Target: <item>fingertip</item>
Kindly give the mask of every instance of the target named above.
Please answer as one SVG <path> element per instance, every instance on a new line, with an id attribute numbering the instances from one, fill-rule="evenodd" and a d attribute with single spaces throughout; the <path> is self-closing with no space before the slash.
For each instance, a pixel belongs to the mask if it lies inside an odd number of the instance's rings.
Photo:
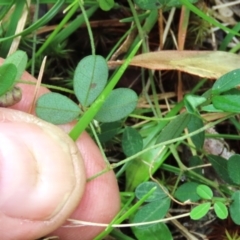
<path id="1" fill-rule="evenodd" d="M 79 205 L 70 218 L 89 222 L 102 223 L 109 223 L 115 217 L 118 212 L 120 208 L 120 198 L 118 184 L 114 172 L 111 170 L 92 180 L 87 183 L 83 197 Z M 85 131 L 80 137 L 77 142 L 77 144 L 82 154 L 82 156 L 86 166 L 86 170 L 87 178 L 91 177 L 105 169 L 107 166 L 98 148 L 94 142 Z M 61 237 L 61 239 L 68 240 L 76 239 L 77 236 L 81 236 L 81 240 L 91 240 L 101 232 L 105 229 L 101 227 L 80 226 L 80 227 L 69 228 L 63 227 L 56 230 L 53 234 Z"/>

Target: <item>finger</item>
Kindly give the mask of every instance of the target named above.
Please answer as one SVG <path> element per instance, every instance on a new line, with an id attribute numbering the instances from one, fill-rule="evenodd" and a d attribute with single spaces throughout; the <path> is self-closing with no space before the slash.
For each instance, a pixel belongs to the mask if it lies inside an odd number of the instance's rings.
<path id="1" fill-rule="evenodd" d="M 120 206 L 119 193 L 117 182 L 113 171 L 109 171 L 108 173 L 88 183 L 87 183 L 84 195 L 82 199 L 71 218 L 81 219 L 82 220 L 103 223 L 109 223 L 118 211 Z M 85 162 L 87 178 L 92 176 L 107 167 L 99 150 L 87 133 L 83 133 L 76 143 L 79 148 Z M 56 232 L 63 240 L 72 239 L 71 236 L 80 234 L 82 240 L 93 239 L 99 232 L 103 230 L 102 228 L 90 227 L 81 227 L 77 229 L 71 229 L 61 228 Z M 29 108 L 33 98 L 34 86 L 32 85 L 20 84 L 23 91 L 23 99 L 17 104 L 12 107 L 15 109 L 21 109 L 26 112 Z M 22 79 L 36 81 L 32 76 L 25 72 Z M 73 125 L 67 124 L 68 125 L 60 126 L 68 133 L 73 126 Z M 48 89 L 41 87 L 38 94 L 41 95 L 49 91 Z"/>
<path id="2" fill-rule="evenodd" d="M 60 129 L 31 115 L 15 110 L 0 108 L 0 173 L 1 179 L 0 190 L 1 194 L 0 203 L 0 225 L 1 239 L 35 239 L 41 237 L 55 229 L 64 223 L 65 219 L 71 214 L 78 204 L 82 196 L 84 189 L 86 177 L 82 158 L 74 142 Z"/>
<path id="3" fill-rule="evenodd" d="M 70 218 L 84 221 L 102 223 L 108 223 L 112 220 L 119 210 L 120 204 L 119 192 L 117 183 L 116 178 L 112 170 L 108 172 L 87 183 L 85 191 L 80 203 L 73 213 Z M 91 177 L 98 173 L 106 168 L 106 165 L 99 150 L 93 141 L 87 133 L 83 133 L 77 143 L 84 160 L 86 168 L 86 172 L 87 178 Z M 77 239 L 80 235 L 82 240 L 91 240 L 105 228 L 98 227 L 81 226 L 77 228 L 70 228 L 62 227 L 55 231 L 54 231 L 53 235 L 56 235 L 60 237 L 60 239 L 67 240 Z"/>

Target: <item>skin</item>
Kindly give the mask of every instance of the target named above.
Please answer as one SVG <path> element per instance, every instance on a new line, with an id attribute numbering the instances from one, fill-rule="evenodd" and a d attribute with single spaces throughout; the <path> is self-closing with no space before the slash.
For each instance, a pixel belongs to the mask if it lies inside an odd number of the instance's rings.
<path id="1" fill-rule="evenodd" d="M 101 223 L 109 223 L 119 210 L 120 202 L 118 186 L 114 173 L 111 171 L 87 183 L 86 179 L 105 169 L 106 165 L 100 152 L 93 140 L 84 132 L 74 144 L 65 132 L 69 132 L 75 123 L 68 124 L 58 127 L 47 124 L 45 128 L 36 118 L 21 112 L 28 112 L 33 100 L 34 85 L 20 84 L 23 94 L 22 100 L 10 108 L 14 110 L 0 108 L 0 202 L 0 225 L 1 239 L 5 240 L 18 239 L 18 240 L 35 239 L 46 235 L 57 236 L 61 239 L 66 240 L 78 239 L 85 240 L 90 240 L 105 229 L 97 227 L 82 226 L 77 228 L 61 227 L 68 218 Z M 31 75 L 25 72 L 22 79 L 29 81 L 36 81 Z M 48 89 L 41 87 L 38 96 L 48 92 Z M 70 157 L 67 149 L 71 149 Z M 65 148 L 66 142 L 69 146 Z"/>

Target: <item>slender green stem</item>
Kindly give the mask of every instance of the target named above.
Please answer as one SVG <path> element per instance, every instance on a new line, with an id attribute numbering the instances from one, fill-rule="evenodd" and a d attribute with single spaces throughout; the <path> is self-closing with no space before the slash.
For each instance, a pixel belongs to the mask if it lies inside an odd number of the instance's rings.
<path id="1" fill-rule="evenodd" d="M 109 168 L 110 168 L 110 164 L 104 152 L 104 149 L 103 149 L 98 137 L 94 127 L 93 124 L 90 123 L 90 127 L 92 131 L 94 138 L 101 153 L 104 159 L 106 164 L 108 167 Z"/>
<path id="2" fill-rule="evenodd" d="M 79 1 L 79 5 L 80 7 L 85 20 L 85 22 L 88 32 L 90 40 L 91 49 L 92 51 L 92 55 L 95 55 L 95 48 L 93 35 L 89 21 L 88 17 L 85 10 L 83 6 L 83 1 L 81 1 L 83 0 Z"/>

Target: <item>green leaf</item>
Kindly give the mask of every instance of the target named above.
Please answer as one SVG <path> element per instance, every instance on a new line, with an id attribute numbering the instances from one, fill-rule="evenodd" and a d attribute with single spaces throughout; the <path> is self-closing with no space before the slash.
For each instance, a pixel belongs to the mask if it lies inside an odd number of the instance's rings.
<path id="1" fill-rule="evenodd" d="M 132 227 L 132 230 L 134 234 L 138 240 L 144 240 L 148 239 L 155 240 L 173 240 L 173 238 L 171 232 L 165 223 L 158 223 L 157 224 L 153 224 L 145 228 Z"/>
<path id="2" fill-rule="evenodd" d="M 195 167 L 196 167 L 203 164 L 203 160 L 198 156 L 196 155 L 189 158 L 189 166 L 190 168 Z M 202 172 L 202 168 L 196 168 L 194 169 L 190 169 L 193 171 L 199 174 L 200 175 L 204 174 Z"/>
<path id="3" fill-rule="evenodd" d="M 136 107 L 138 99 L 137 95 L 133 90 L 125 88 L 119 88 L 112 91 L 105 101 L 97 114 L 96 113 L 95 119 L 101 122 L 110 122 L 117 121 L 123 118 L 128 116 Z"/>
<path id="4" fill-rule="evenodd" d="M 163 8 L 166 9 L 173 7 L 180 7 L 182 5 L 179 0 L 134 0 L 134 1 L 141 9 L 146 10 L 151 10 Z M 198 1 L 196 0 L 190 0 L 190 2 L 194 3 Z"/>
<path id="5" fill-rule="evenodd" d="M 231 156 L 227 162 L 227 167 L 228 173 L 230 177 L 234 183 L 239 185 L 240 183 L 240 155 L 236 154 L 232 156 Z"/>
<path id="6" fill-rule="evenodd" d="M 128 157 L 129 157 L 137 153 L 143 149 L 143 140 L 141 136 L 136 129 L 130 127 L 126 127 L 123 133 L 122 140 L 122 147 L 124 154 Z"/>
<path id="7" fill-rule="evenodd" d="M 194 220 L 196 220 L 200 219 L 205 216 L 208 212 L 211 206 L 211 203 L 208 202 L 206 203 L 201 204 L 196 207 L 193 208 L 190 213 L 190 218 Z"/>
<path id="8" fill-rule="evenodd" d="M 120 130 L 121 126 L 121 122 L 117 121 L 118 122 L 103 123 L 100 125 L 101 129 L 100 135 L 99 133 L 98 136 L 101 143 L 105 143 L 112 139 L 118 132 Z"/>
<path id="9" fill-rule="evenodd" d="M 134 217 L 132 222 L 135 223 L 139 223 L 157 220 L 160 219 L 161 219 L 165 216 L 169 209 L 170 205 L 170 198 L 166 197 L 160 201 L 154 201 L 145 205 L 138 210 Z M 138 226 L 137 228 L 148 228 L 149 226 L 150 225 L 146 225 L 142 226 Z"/>
<path id="10" fill-rule="evenodd" d="M 73 81 L 74 91 L 79 102 L 85 107 L 89 106 L 93 101 L 97 98 L 104 88 L 107 82 L 108 76 L 108 68 L 106 60 L 101 56 L 97 55 L 92 55 L 84 58 L 80 61 L 75 71 Z"/>
<path id="11" fill-rule="evenodd" d="M 109 11 L 110 9 L 114 7 L 114 0 L 98 0 L 100 8 L 105 11 Z"/>
<path id="12" fill-rule="evenodd" d="M 216 81 L 215 82 L 212 88 L 212 94 L 217 95 L 219 94 L 227 91 L 238 86 L 240 83 L 240 69 L 235 69 L 237 70 L 234 70 L 225 74 L 222 76 Z"/>
<path id="13" fill-rule="evenodd" d="M 226 183 L 233 184 L 233 182 L 228 173 L 227 160 L 219 156 L 213 155 L 207 155 L 207 157 L 209 161 L 212 165 L 212 166 L 220 178 L 221 179 L 225 181 Z"/>
<path id="14" fill-rule="evenodd" d="M 223 111 L 214 107 L 213 104 L 211 104 L 209 105 L 204 106 L 200 109 L 203 111 L 210 112 L 223 112 Z"/>
<path id="15" fill-rule="evenodd" d="M 222 219 L 226 219 L 228 216 L 228 210 L 225 204 L 219 201 L 218 201 L 214 203 L 214 210 L 218 218 Z"/>
<path id="16" fill-rule="evenodd" d="M 145 202 L 160 201 L 169 196 L 165 193 L 168 193 L 168 190 L 165 188 L 164 187 L 165 191 L 163 191 L 163 190 L 157 183 L 148 181 L 143 183 L 142 183 L 136 188 L 135 193 L 136 197 L 139 199 L 140 199 L 149 192 L 152 188 L 156 187 L 156 190 L 154 192 Z"/>
<path id="17" fill-rule="evenodd" d="M 183 113 L 178 116 L 169 123 L 168 124 L 161 132 L 158 138 L 156 143 L 160 143 L 163 142 L 176 138 L 180 136 L 182 132 L 186 127 L 189 123 L 191 119 L 192 114 L 188 113 Z"/>
<path id="18" fill-rule="evenodd" d="M 224 94 L 225 95 L 221 95 L 213 96 L 212 101 L 213 104 L 215 108 L 219 109 L 226 112 L 240 112 L 240 91 L 236 89 L 232 89 Z"/>
<path id="19" fill-rule="evenodd" d="M 235 192 L 234 192 L 231 198 L 233 201 L 230 205 L 229 209 L 230 213 L 230 215 L 232 219 L 235 224 L 240 225 L 240 192 L 239 190 Z"/>
<path id="20" fill-rule="evenodd" d="M 201 118 L 195 115 L 192 115 L 190 120 L 187 126 L 189 133 L 193 132 L 203 127 L 204 126 L 203 122 Z M 202 149 L 204 142 L 205 136 L 205 132 L 203 131 L 193 136 L 191 136 L 191 138 L 194 144 L 198 150 L 201 149 Z"/>
<path id="21" fill-rule="evenodd" d="M 78 117 L 81 111 L 77 104 L 76 104 L 71 100 L 65 96 L 58 93 L 47 93 L 38 98 L 36 105 L 36 112 L 37 116 L 45 120 L 54 124 L 62 124 L 70 122 Z"/>
<path id="22" fill-rule="evenodd" d="M 0 96 L 4 95 L 7 92 L 14 86 L 14 84 L 16 77 L 17 73 L 17 69 L 15 65 L 11 63 L 7 63 L 9 64 L 4 64 L 1 66 L 0 67 Z"/>
<path id="23" fill-rule="evenodd" d="M 209 186 L 203 185 L 202 184 L 198 186 L 197 189 L 197 194 L 203 199 L 209 200 L 212 199 L 213 195 L 213 194 L 212 190 L 208 187 Z"/>
<path id="24" fill-rule="evenodd" d="M 184 97 L 184 102 L 188 112 L 193 113 L 197 112 L 196 111 L 196 108 L 200 105 L 206 101 L 206 98 L 202 96 L 198 96 L 190 94 L 189 94 Z"/>
<path id="25" fill-rule="evenodd" d="M 179 187 L 177 189 L 175 193 L 175 199 L 176 197 L 179 201 L 184 202 L 188 200 L 190 200 L 192 202 L 196 202 L 201 199 L 200 198 L 199 195 L 198 195 L 196 190 L 199 183 L 193 182 L 189 182 L 185 183 Z"/>
<path id="26" fill-rule="evenodd" d="M 27 54 L 23 51 L 19 50 L 7 57 L 3 64 L 10 64 L 8 63 L 14 64 L 17 70 L 17 74 L 16 75 L 15 80 L 20 80 L 22 75 L 24 72 L 25 71 L 28 59 Z"/>
<path id="27" fill-rule="evenodd" d="M 158 9 L 162 7 L 162 2 L 164 1 L 160 0 L 134 0 L 134 1 L 139 7 L 140 8 L 144 10 L 149 10 Z"/>

